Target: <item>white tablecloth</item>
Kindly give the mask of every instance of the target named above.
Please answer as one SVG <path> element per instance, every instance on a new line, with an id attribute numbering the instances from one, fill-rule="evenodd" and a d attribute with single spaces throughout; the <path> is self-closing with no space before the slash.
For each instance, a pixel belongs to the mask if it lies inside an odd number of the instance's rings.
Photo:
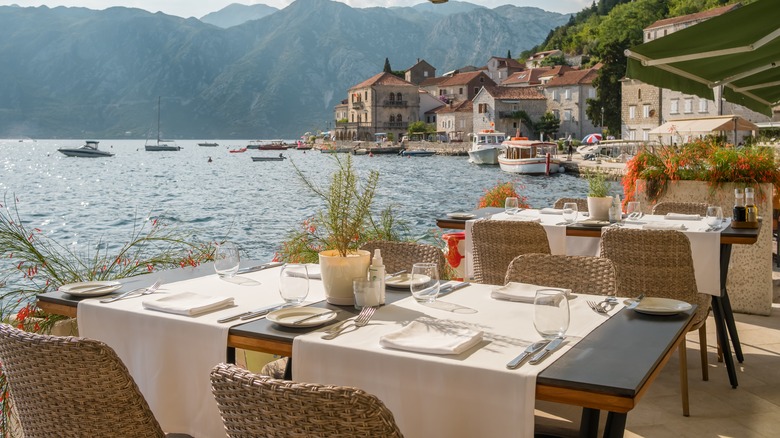
<path id="1" fill-rule="evenodd" d="M 431 305 L 420 304 L 410 298 L 379 308 L 369 325 L 342 335 L 331 341 L 321 339 L 322 331 L 296 337 L 293 344 L 293 379 L 298 381 L 359 387 L 377 396 L 392 412 L 404 436 L 408 438 L 421 437 L 533 437 L 533 424 L 536 375 L 552 363 L 579 340 L 607 319 L 589 308 L 585 302 L 588 296 L 580 295 L 570 300 L 571 321 L 566 344 L 539 365 L 526 364 L 515 370 L 508 370 L 505 365 L 524 350 L 527 345 L 540 339 L 533 326 L 533 305 L 490 299 L 491 286 L 474 284 L 450 294 Z M 381 348 L 379 342 L 380 336 L 400 330 L 403 323 L 425 316 L 436 319 L 444 327 L 466 327 L 484 331 L 484 341 L 475 347 L 459 355 L 434 355 Z M 599 300 L 604 297 L 590 297 Z"/>
<path id="2" fill-rule="evenodd" d="M 690 240 L 695 272 L 695 276 L 699 292 L 716 296 L 720 296 L 720 232 L 704 232 L 708 227 L 704 220 L 670 220 L 658 215 L 646 215 L 637 221 L 627 221 L 623 226 L 627 228 L 634 228 L 641 229 L 644 223 L 661 222 L 665 224 L 685 224 L 686 230 L 682 231 Z M 546 231 L 552 254 L 598 256 L 600 239 L 585 237 L 565 237 L 566 229 L 565 225 L 560 224 L 563 220 L 561 215 L 540 214 L 538 210 L 526 209 L 514 216 L 501 213 L 492 216 L 491 220 L 534 220 L 538 218 Z M 475 220 L 466 221 L 465 230 L 465 266 L 466 278 L 473 278 L 473 249 L 472 228 Z M 726 228 L 731 220 L 727 220 L 720 229 Z"/>
<path id="3" fill-rule="evenodd" d="M 213 275 L 162 285 L 156 294 L 108 303 L 100 303 L 98 299 L 82 300 L 78 306 L 78 323 L 80 336 L 104 341 L 115 350 L 129 370 L 165 432 L 187 433 L 195 437 L 225 437 L 225 432 L 216 403 L 211 392 L 209 372 L 218 363 L 226 361 L 228 327 L 246 322 L 240 320 L 219 324 L 216 320 L 235 314 L 283 302 L 278 291 L 280 267 L 242 275 L 226 281 Z M 188 291 L 206 295 L 232 296 L 237 306 L 194 317 L 143 309 L 142 301 L 170 294 Z M 311 280 L 307 303 L 324 300 L 324 290 L 320 281 Z M 149 285 L 156 279 L 153 273 L 149 278 Z"/>

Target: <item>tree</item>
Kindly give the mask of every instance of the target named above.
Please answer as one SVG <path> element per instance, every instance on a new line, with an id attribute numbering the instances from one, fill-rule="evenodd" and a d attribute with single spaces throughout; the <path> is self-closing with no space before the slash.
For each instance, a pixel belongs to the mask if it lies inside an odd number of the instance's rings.
<path id="1" fill-rule="evenodd" d="M 604 125 L 613 133 L 621 133 L 621 86 L 620 80 L 625 74 L 626 58 L 624 52 L 625 47 L 617 43 L 611 43 L 605 47 L 601 58 L 604 65 L 599 71 L 598 76 L 594 79 L 593 84 L 597 91 L 597 99 L 587 99 L 586 116 L 596 125 L 601 125 L 602 116 Z"/>
<path id="2" fill-rule="evenodd" d="M 511 55 L 511 51 L 509 50 L 508 49 L 507 54 L 506 58 L 508 59 L 511 59 L 512 58 Z"/>
<path id="3" fill-rule="evenodd" d="M 543 59 L 540 64 L 542 66 L 555 66 L 560 65 L 564 66 L 568 64 L 563 55 L 558 55 L 554 56 L 548 56 Z"/>
<path id="4" fill-rule="evenodd" d="M 435 132 L 435 130 L 429 125 L 422 121 L 416 121 L 409 124 L 408 129 L 409 134 L 420 133 Z"/>
<path id="5" fill-rule="evenodd" d="M 391 68 L 390 63 L 388 58 L 385 59 L 384 67 L 383 71 L 387 73 L 393 73 L 392 69 Z"/>
<path id="6" fill-rule="evenodd" d="M 560 120 L 555 117 L 553 113 L 548 111 L 541 118 L 535 125 L 535 129 L 536 131 L 544 134 L 548 137 L 555 137 L 560 127 Z"/>

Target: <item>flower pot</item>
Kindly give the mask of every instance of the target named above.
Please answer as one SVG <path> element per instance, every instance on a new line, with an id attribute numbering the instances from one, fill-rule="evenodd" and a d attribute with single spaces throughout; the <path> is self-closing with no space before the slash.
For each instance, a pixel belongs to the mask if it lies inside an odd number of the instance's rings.
<path id="1" fill-rule="evenodd" d="M 612 204 L 613 199 L 610 195 L 606 197 L 588 197 L 587 199 L 589 218 L 595 220 L 609 220 L 609 211 Z"/>
<path id="2" fill-rule="evenodd" d="M 370 252 L 361 250 L 349 254 L 345 257 L 340 256 L 338 250 L 327 250 L 319 253 L 319 259 L 322 281 L 324 286 L 327 302 L 331 304 L 340 305 L 354 305 L 353 280 L 357 278 L 367 278 L 367 274 L 371 256 Z"/>

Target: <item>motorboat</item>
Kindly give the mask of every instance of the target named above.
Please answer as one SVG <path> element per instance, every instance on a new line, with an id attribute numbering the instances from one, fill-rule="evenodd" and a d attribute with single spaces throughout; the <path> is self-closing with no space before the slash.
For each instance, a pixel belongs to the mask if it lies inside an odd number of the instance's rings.
<path id="1" fill-rule="evenodd" d="M 398 154 L 405 150 L 405 147 L 401 146 L 378 146 L 374 147 L 367 148 L 369 153 L 376 154 Z"/>
<path id="2" fill-rule="evenodd" d="M 652 141 L 628 140 L 605 140 L 595 144 L 584 144 L 576 148 L 577 153 L 587 160 L 597 160 L 601 159 L 609 161 L 625 163 L 641 149 L 647 147 L 661 146 L 658 142 Z"/>
<path id="3" fill-rule="evenodd" d="M 158 106 L 157 129 L 157 134 L 156 143 L 150 143 L 148 138 L 145 144 L 145 151 L 177 151 L 181 150 L 181 147 L 177 145 L 174 141 L 161 139 L 160 134 L 160 106 L 161 100 L 158 96 Z"/>
<path id="4" fill-rule="evenodd" d="M 404 150 L 399 154 L 402 156 L 407 156 L 426 157 L 430 156 L 435 155 L 435 151 L 425 150 Z"/>
<path id="5" fill-rule="evenodd" d="M 350 147 L 339 147 L 332 144 L 328 143 L 324 144 L 320 147 L 320 153 L 351 153 L 353 149 Z"/>
<path id="6" fill-rule="evenodd" d="M 87 157 L 91 158 L 98 157 L 110 157 L 115 155 L 109 152 L 98 149 L 98 141 L 87 140 L 85 144 L 78 148 L 60 148 L 58 151 L 69 157 Z"/>
<path id="7" fill-rule="evenodd" d="M 236 149 L 232 149 L 227 152 L 231 153 L 242 153 L 247 151 L 247 147 L 243 147 L 243 148 Z"/>
<path id="8" fill-rule="evenodd" d="M 215 142 L 201 142 L 196 144 L 199 146 L 204 147 L 215 147 L 219 146 L 219 144 Z"/>
<path id="9" fill-rule="evenodd" d="M 280 154 L 279 156 L 253 156 L 251 157 L 253 162 L 260 161 L 282 161 L 286 159 L 286 157 Z"/>
<path id="10" fill-rule="evenodd" d="M 248 149 L 267 150 L 286 150 L 289 146 L 281 140 L 275 140 L 270 142 L 262 142 L 259 140 L 252 140 L 247 147 Z"/>
<path id="11" fill-rule="evenodd" d="M 498 132 L 491 130 L 483 130 L 478 133 L 473 135 L 472 145 L 468 152 L 470 162 L 477 164 L 495 165 L 498 164 L 498 157 L 500 152 L 504 148 L 503 143 L 506 138 L 506 133 Z"/>
<path id="12" fill-rule="evenodd" d="M 499 155 L 498 160 L 501 170 L 505 172 L 532 175 L 547 175 L 559 172 L 561 168 L 560 161 L 557 157 L 557 144 L 533 140 L 506 140 L 502 143 L 505 147 L 504 151 Z"/>
<path id="13" fill-rule="evenodd" d="M 363 147 L 359 148 L 356 148 L 352 149 L 351 153 L 354 155 L 367 155 L 368 153 L 368 149 Z"/>

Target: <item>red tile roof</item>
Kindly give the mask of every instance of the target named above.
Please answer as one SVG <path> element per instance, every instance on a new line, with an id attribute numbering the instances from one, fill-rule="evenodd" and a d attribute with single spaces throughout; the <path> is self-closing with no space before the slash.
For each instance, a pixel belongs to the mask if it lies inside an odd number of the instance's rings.
<path id="1" fill-rule="evenodd" d="M 521 69 L 525 68 L 524 64 L 519 63 L 518 61 L 512 58 L 494 57 L 490 59 L 497 59 L 499 68 L 519 68 Z"/>
<path id="2" fill-rule="evenodd" d="M 741 6 L 738 2 L 737 4 L 728 5 L 696 13 L 659 20 L 646 27 L 645 30 L 681 23 L 706 20 L 738 8 Z"/>
<path id="3" fill-rule="evenodd" d="M 598 69 L 594 68 L 583 70 L 566 71 L 563 75 L 557 76 L 552 79 L 545 84 L 546 87 L 564 86 L 568 86 L 582 84 L 590 84 L 596 77 L 598 73 Z"/>
<path id="4" fill-rule="evenodd" d="M 485 87 L 488 92 L 496 99 L 536 100 L 546 100 L 545 95 L 539 91 L 538 91 L 536 87 L 510 87 L 494 86 L 492 87 Z"/>
<path id="5" fill-rule="evenodd" d="M 470 113 L 473 111 L 473 106 L 472 101 L 468 100 L 462 101 L 455 101 L 452 106 L 448 105 L 444 105 L 432 111 L 438 114 L 445 113 L 467 112 Z"/>
<path id="6" fill-rule="evenodd" d="M 539 77 L 550 70 L 551 70 L 551 67 L 538 67 L 511 74 L 506 80 L 502 82 L 502 85 L 521 84 L 536 85 L 540 83 Z"/>
<path id="7" fill-rule="evenodd" d="M 349 89 L 350 90 L 369 87 L 377 85 L 407 85 L 416 87 L 415 85 L 400 78 L 390 73 L 382 72 L 354 86 Z"/>
<path id="8" fill-rule="evenodd" d="M 436 86 L 440 84 L 446 80 L 450 78 L 445 76 L 441 76 L 439 77 L 427 78 L 420 83 L 420 87 Z"/>
<path id="9" fill-rule="evenodd" d="M 476 71 L 472 72 L 460 73 L 454 75 L 450 77 L 447 77 L 441 82 L 437 84 L 444 87 L 448 86 L 467 85 L 471 81 L 481 75 L 486 79 L 486 84 L 493 85 L 495 83 L 482 71 Z"/>

